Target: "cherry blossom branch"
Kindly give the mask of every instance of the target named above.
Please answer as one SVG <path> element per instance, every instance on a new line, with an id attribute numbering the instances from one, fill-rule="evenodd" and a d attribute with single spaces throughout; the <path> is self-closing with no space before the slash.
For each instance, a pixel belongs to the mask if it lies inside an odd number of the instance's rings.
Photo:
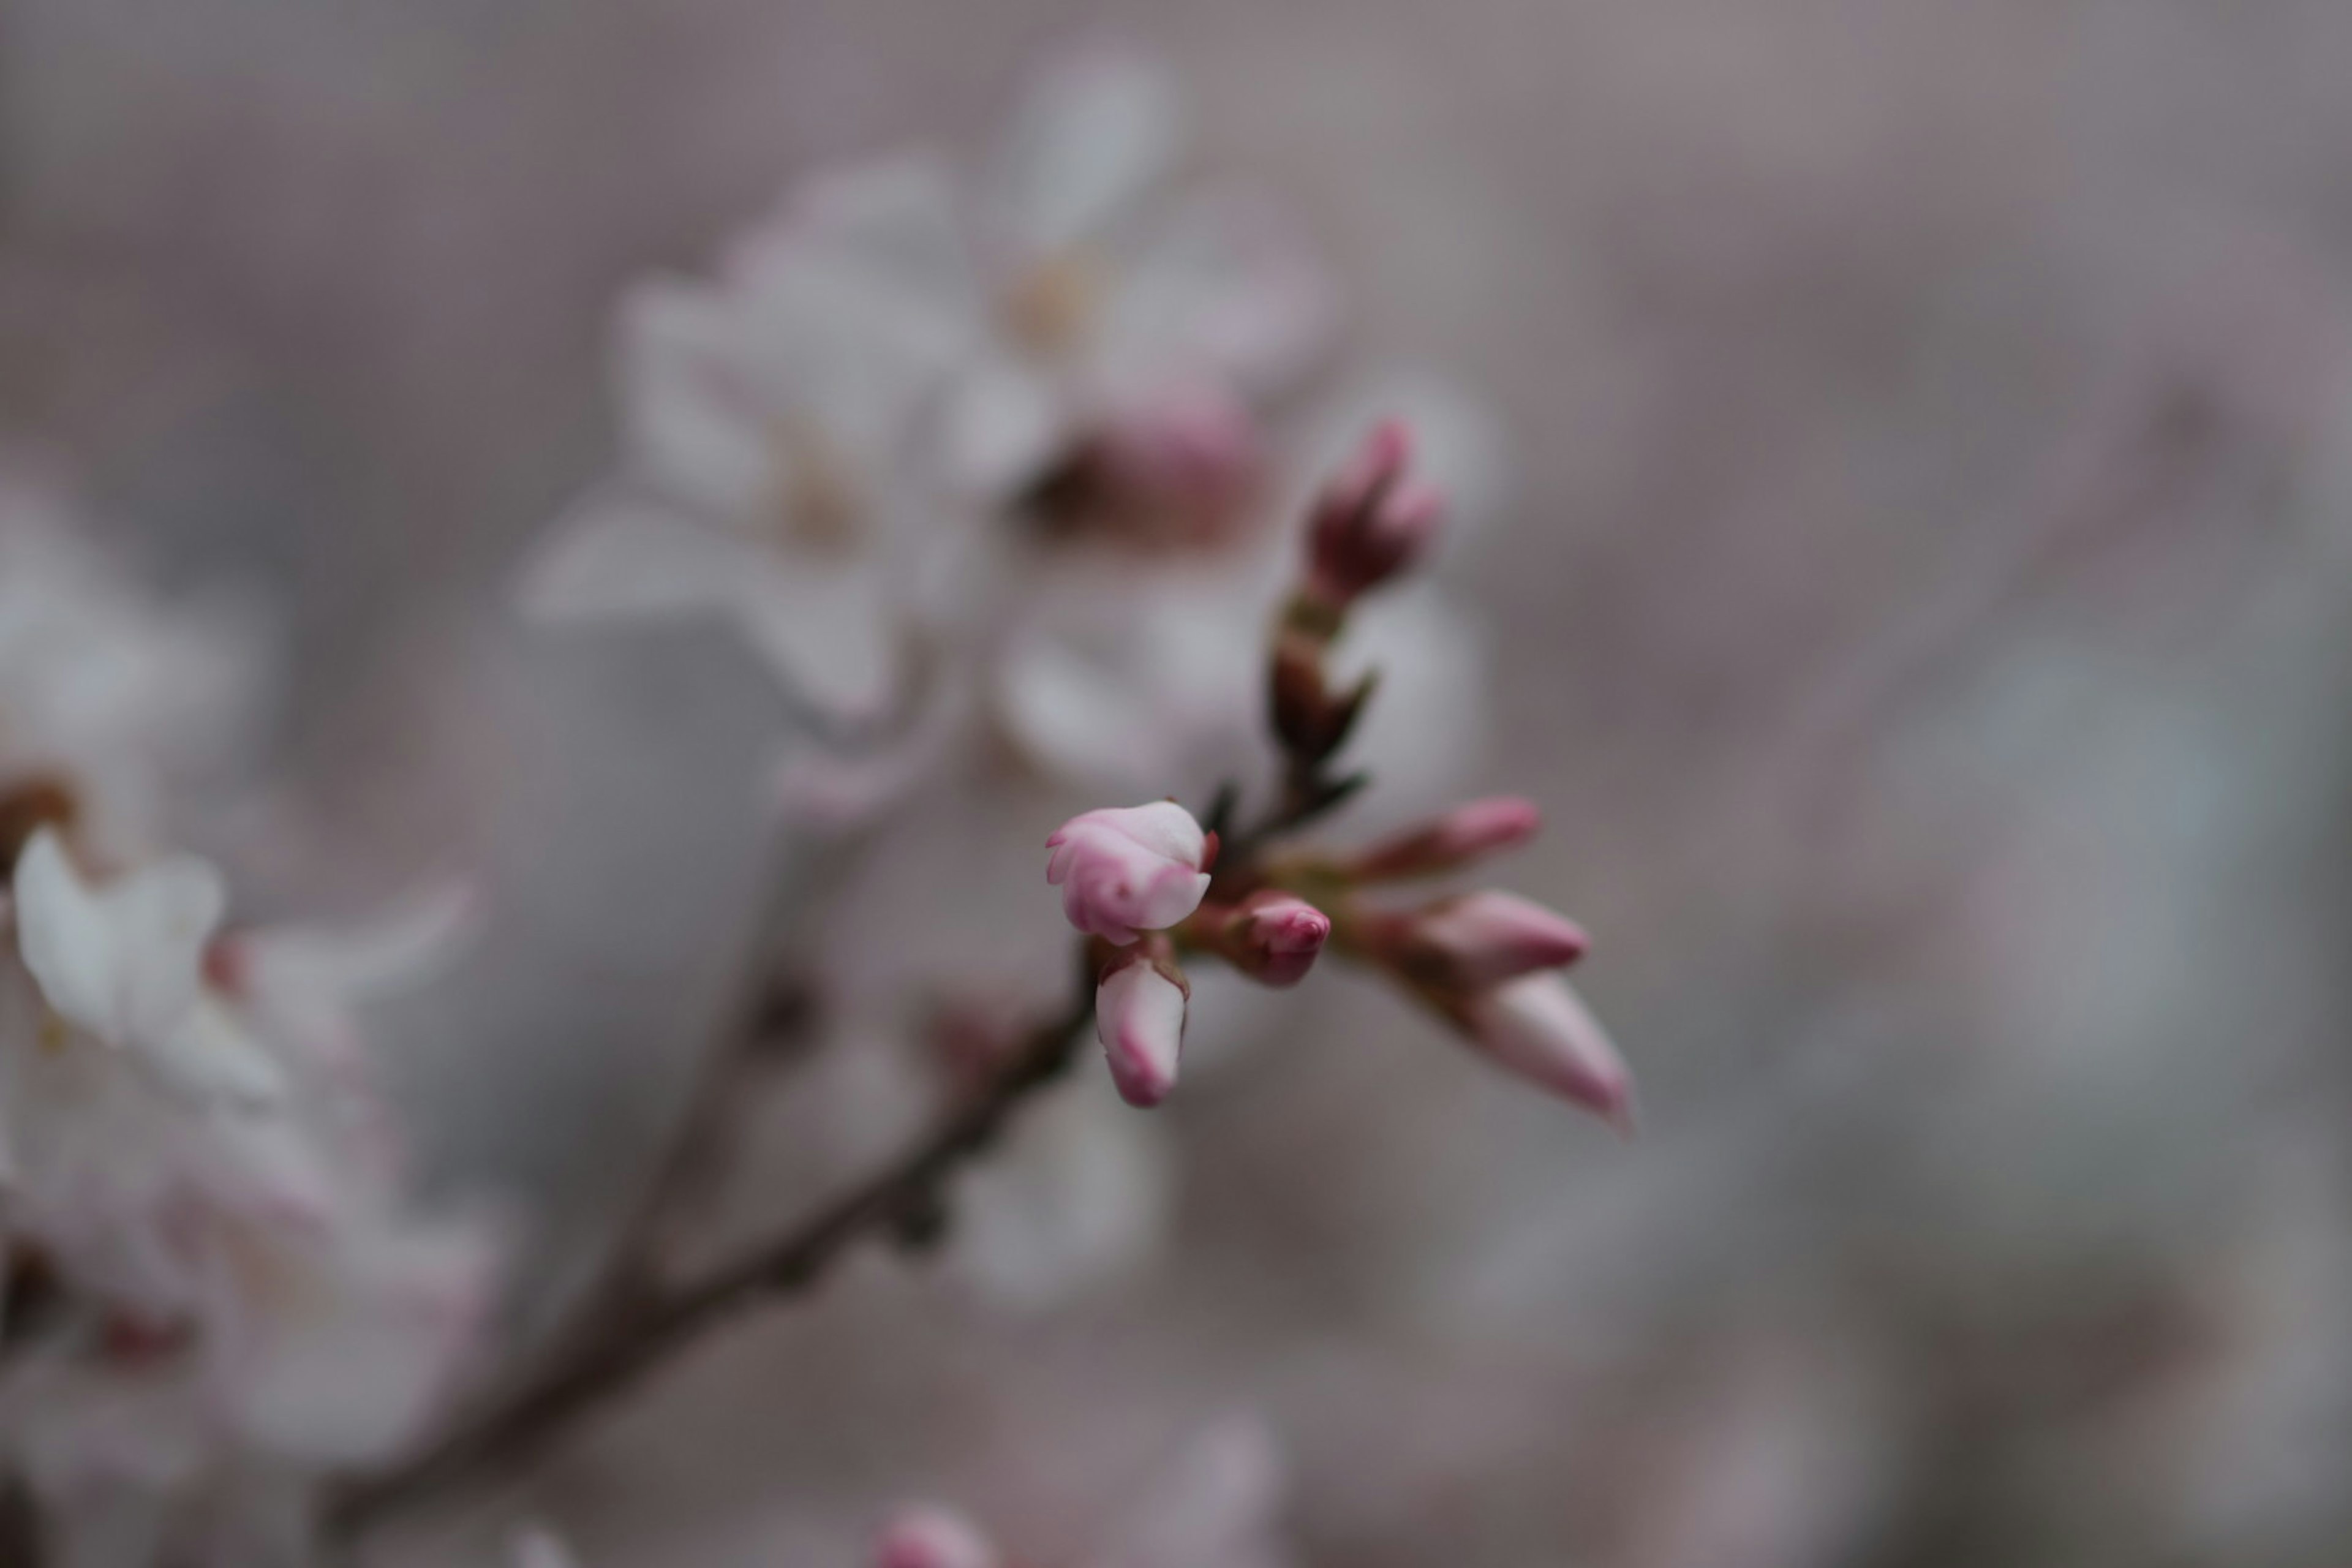
<path id="1" fill-rule="evenodd" d="M 732 1315 L 758 1302 L 796 1297 L 814 1287 L 844 1256 L 867 1238 L 894 1235 L 917 1242 L 935 1233 L 947 1184 L 969 1161 L 996 1142 L 1022 1104 L 1067 1068 L 1093 1016 L 1093 974 L 1082 968 L 1082 984 L 1063 1014 L 1035 1028 L 997 1077 L 884 1169 L 824 1204 L 803 1218 L 676 1286 L 653 1285 L 588 1333 L 562 1343 L 544 1361 L 411 1461 L 348 1487 L 329 1508 L 329 1523 L 338 1533 L 352 1534 L 430 1497 L 484 1479 L 529 1457 L 576 1419 L 609 1400 Z"/>
<path id="2" fill-rule="evenodd" d="M 997 1140 L 1024 1100 L 1067 1068 L 1091 1020 L 1119 1094 L 1139 1108 L 1158 1104 L 1174 1086 L 1190 992 L 1182 953 L 1213 957 L 1265 985 L 1296 984 L 1331 938 L 1384 971 L 1504 1066 L 1623 1125 L 1630 1115 L 1630 1082 L 1613 1048 L 1557 975 L 1583 951 L 1583 933 L 1541 907 L 1501 894 L 1473 895 L 1402 912 L 1360 904 L 1359 885 L 1452 869 L 1532 832 L 1532 809 L 1517 801 L 1475 803 L 1345 863 L 1269 856 L 1275 845 L 1345 801 L 1367 781 L 1333 768 L 1375 687 L 1371 678 L 1335 689 L 1328 658 L 1355 598 L 1393 576 L 1421 552 L 1442 510 L 1435 495 L 1410 480 L 1408 439 L 1400 426 L 1382 426 L 1325 489 L 1311 518 L 1307 570 L 1276 631 L 1269 682 L 1283 782 L 1256 823 L 1233 829 L 1237 791 L 1222 790 L 1204 826 L 1171 801 L 1087 812 L 1049 837 L 1047 875 L 1082 942 L 1071 1002 L 1013 1048 L 995 1075 L 887 1166 L 791 1225 L 696 1275 L 667 1279 L 659 1257 L 666 1221 L 700 1182 L 701 1146 L 728 1123 L 733 1085 L 761 1031 L 756 1005 L 729 1045 L 715 1053 L 640 1212 L 625 1226 L 607 1279 L 532 1366 L 404 1466 L 350 1484 L 329 1508 L 330 1526 L 347 1536 L 409 1505 L 517 1463 L 731 1315 L 756 1302 L 805 1293 L 861 1241 L 883 1237 L 922 1247 L 942 1233 L 948 1182 Z M 1338 898 L 1338 919 L 1279 883 L 1287 865 Z"/>
<path id="3" fill-rule="evenodd" d="M 1093 1018 L 1099 950 L 1083 944 L 1074 995 L 1061 1015 L 1034 1029 L 994 1079 L 887 1167 L 785 1228 L 683 1282 L 665 1284 L 657 1266 L 661 1231 L 699 1182 L 700 1149 L 725 1124 L 742 1069 L 765 1035 L 757 1006 L 715 1052 L 636 1215 L 625 1227 L 611 1268 L 542 1361 L 415 1458 L 390 1471 L 352 1483 L 330 1506 L 330 1523 L 341 1534 L 351 1535 L 435 1495 L 479 1481 L 526 1458 L 582 1415 L 606 1402 L 716 1325 L 755 1302 L 794 1297 L 814 1288 L 843 1256 L 866 1238 L 893 1235 L 918 1244 L 939 1231 L 948 1181 L 996 1142 L 1025 1100 L 1066 1070 Z M 1248 878 L 1255 852 L 1328 810 L 1344 794 L 1324 789 L 1284 792 L 1244 837 L 1250 848 L 1224 857 L 1223 868 Z"/>

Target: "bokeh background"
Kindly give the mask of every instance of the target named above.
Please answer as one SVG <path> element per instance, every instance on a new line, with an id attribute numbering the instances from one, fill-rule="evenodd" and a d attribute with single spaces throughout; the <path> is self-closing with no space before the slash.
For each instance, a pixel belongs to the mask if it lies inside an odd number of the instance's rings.
<path id="1" fill-rule="evenodd" d="M 1440 365 L 1492 405 L 1514 479 L 1505 513 L 1444 563 L 1491 660 L 1491 740 L 1469 782 L 1535 795 L 1553 824 L 1514 884 L 1574 911 L 1599 937 L 1582 980 L 1641 1076 L 1646 1131 L 1624 1144 L 1496 1079 L 1366 986 L 1333 984 L 1169 1108 L 1165 1232 L 1111 1277 L 1040 1305 L 982 1300 L 944 1271 L 868 1258 L 819 1302 L 734 1329 L 509 1488 L 383 1542 L 383 1562 L 472 1561 L 515 1518 L 557 1522 L 592 1564 L 850 1563 L 877 1512 L 908 1494 L 956 1500 L 1044 1563 L 1076 1563 L 1185 1434 L 1234 1408 L 1256 1412 L 1288 1457 L 1280 1529 L 1302 1564 L 1814 1568 L 1964 1563 L 2333 1565 L 2352 1548 L 2352 1141 L 2345 809 L 2352 801 L 2352 10 L 2333 0 L 1208 0 L 1186 6 L 877 0 L 11 0 L 0 5 L 0 426 L 168 586 L 248 604 L 285 658 L 268 737 L 279 784 L 215 827 L 255 910 L 352 906 L 431 867 L 478 869 L 494 917 L 451 986 L 404 1010 L 398 1081 L 444 1190 L 499 1197 L 526 1239 L 516 1334 L 561 1295 L 637 1173 L 721 993 L 773 830 L 757 786 L 788 723 L 751 658 L 716 632 L 550 637 L 515 625 L 512 585 L 528 542 L 611 455 L 607 317 L 616 290 L 649 269 L 695 268 L 793 177 L 855 153 L 984 131 L 1041 48 L 1109 26 L 1161 49 L 1197 99 L 1204 162 L 1247 168 L 1290 196 L 1348 285 L 1351 354 Z M 748 1202 L 804 1197 L 787 1148 Z"/>

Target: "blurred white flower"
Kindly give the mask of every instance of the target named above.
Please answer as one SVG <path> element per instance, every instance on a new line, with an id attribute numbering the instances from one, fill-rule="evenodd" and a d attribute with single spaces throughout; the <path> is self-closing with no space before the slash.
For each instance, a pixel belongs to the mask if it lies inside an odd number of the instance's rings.
<path id="1" fill-rule="evenodd" d="M 150 848 L 160 829 L 162 784 L 221 759 L 243 735 L 254 704 L 258 669 L 252 639 L 222 620 L 149 602 L 115 574 L 55 492 L 14 468 L 0 468 L 0 834 L 12 852 L 39 821 L 70 822 L 79 840 L 110 854 Z"/>
<path id="2" fill-rule="evenodd" d="M 1307 548 L 1303 534 L 1286 529 L 1220 552 L 1170 558 L 1084 552 L 1040 559 L 998 645 L 988 697 L 999 726 L 1023 756 L 1056 778 L 1098 792 L 1168 791 L 1202 799 L 1225 780 L 1256 781 L 1266 771 L 1265 668 L 1267 624 L 1297 574 Z M 1357 605 L 1337 651 L 1347 672 L 1377 667 L 1382 682 L 1348 752 L 1349 765 L 1369 769 L 1379 783 L 1365 807 L 1376 818 L 1419 815 L 1444 804 L 1483 753 L 1488 738 L 1484 642 L 1435 584 L 1415 576 Z M 1464 406 L 1425 431 L 1415 426 L 1415 468 L 1433 479 L 1453 472 L 1485 498 L 1497 493 L 1484 426 Z M 1448 491 L 1448 530 L 1476 516 Z"/>
<path id="3" fill-rule="evenodd" d="M 69 1538 L 105 1541 L 129 1519 L 240 1516 L 234 1546 L 199 1561 L 239 1563 L 257 1533 L 300 1532 L 302 1477 L 382 1458 L 410 1437 L 446 1389 L 489 1304 L 493 1251 L 478 1226 L 415 1218 L 403 1210 L 398 1163 L 366 1087 L 348 1005 L 423 955 L 437 910 L 357 944 L 296 931 L 221 938 L 221 883 L 204 862 L 172 858 L 100 880 L 86 879 L 54 829 L 41 828 L 19 859 L 10 915 L 17 953 L 0 965 L 0 1128 L 5 1128 L 9 1256 L 40 1283 L 27 1310 L 5 1324 L 11 1352 L 0 1379 L 0 1437 Z"/>
<path id="4" fill-rule="evenodd" d="M 1041 73 L 981 184 L 977 248 L 990 314 L 986 350 L 961 374 L 946 412 L 945 439 L 953 472 L 968 490 L 994 500 L 1108 511 L 1115 525 L 1183 540 L 1220 534 L 1257 466 L 1258 422 L 1270 400 L 1292 387 L 1328 342 L 1336 316 L 1333 285 L 1278 207 L 1251 193 L 1208 189 L 1165 199 L 1184 143 L 1180 97 L 1170 76 L 1144 56 L 1099 47 L 1064 57 Z M 1100 515 L 1057 520 L 1092 525 Z"/>
<path id="5" fill-rule="evenodd" d="M 898 697 L 915 635 L 953 578 L 971 526 L 919 482 L 917 416 L 972 347 L 976 316 L 953 258 L 962 245 L 943 172 L 925 160 L 905 159 L 850 170 L 818 182 L 736 245 L 716 279 L 648 281 L 625 297 L 619 314 L 618 375 L 625 445 L 621 477 L 581 500 L 529 565 L 522 593 L 527 612 L 549 619 L 716 613 L 733 619 L 795 693 L 833 718 L 875 720 Z"/>
<path id="6" fill-rule="evenodd" d="M 204 993 L 203 957 L 224 913 L 226 894 L 217 872 L 206 863 L 186 857 L 170 857 L 99 887 L 85 881 L 72 865 L 55 828 L 38 828 L 16 862 L 13 910 L 19 952 L 49 1011 L 40 1026 L 46 1035 L 81 1030 L 105 1047 L 131 1054 L 161 1082 L 193 1098 L 266 1103 L 282 1091 L 281 1075 L 265 1052 L 228 1024 L 219 1005 Z"/>

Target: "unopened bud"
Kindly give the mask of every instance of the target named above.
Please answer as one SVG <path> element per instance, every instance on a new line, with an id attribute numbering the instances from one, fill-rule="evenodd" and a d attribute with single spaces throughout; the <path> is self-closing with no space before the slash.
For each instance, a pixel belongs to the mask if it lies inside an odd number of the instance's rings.
<path id="1" fill-rule="evenodd" d="M 1189 984 L 1171 960 L 1137 950 L 1116 956 L 1098 979 L 1096 1000 L 1097 1029 L 1115 1084 L 1122 1099 L 1137 1108 L 1151 1108 L 1165 1099 L 1175 1084 L 1189 999 Z"/>
<path id="2" fill-rule="evenodd" d="M 1539 970 L 1567 967 L 1582 956 L 1589 943 L 1585 933 L 1574 922 L 1535 902 L 1507 892 L 1484 890 L 1436 902 L 1412 919 L 1406 929 L 1405 944 L 1413 963 L 1433 972 L 1431 977 L 1454 989 L 1480 990 Z"/>
<path id="3" fill-rule="evenodd" d="M 1295 984 L 1306 976 L 1330 935 L 1332 922 L 1324 913 L 1296 895 L 1276 889 L 1264 889 L 1250 896 L 1223 920 L 1210 945 L 1245 976 L 1269 986 L 1285 987 Z"/>
<path id="4" fill-rule="evenodd" d="M 1622 1131 L 1632 1131 L 1633 1088 L 1630 1073 L 1612 1041 L 1578 995 L 1558 973 L 1548 972 L 1528 975 L 1471 996 L 1455 1010 L 1456 1020 L 1475 1047 L 1504 1068 L 1603 1118 Z"/>
<path id="5" fill-rule="evenodd" d="M 970 1521 L 956 1512 L 937 1506 L 919 1505 L 903 1509 L 891 1520 L 877 1541 L 873 1560 L 874 1568 L 996 1568 L 1001 1560 L 992 1543 Z"/>
<path id="6" fill-rule="evenodd" d="M 1199 825 L 1181 805 L 1160 801 L 1134 808 L 1096 810 L 1071 819 L 1049 837 L 1048 882 L 1063 889 L 1066 917 L 1076 929 L 1118 945 L 1133 942 L 1140 931 L 1160 930 L 1182 921 L 1197 908 L 1209 885 L 1207 837 Z"/>
<path id="7" fill-rule="evenodd" d="M 1309 523 L 1308 577 L 1310 591 L 1318 597 L 1341 606 L 1404 570 L 1425 551 L 1444 520 L 1445 504 L 1436 489 L 1411 479 L 1412 441 L 1406 426 L 1391 418 L 1376 426 L 1355 455 L 1327 485 L 1317 502 Z"/>
<path id="8" fill-rule="evenodd" d="M 1359 880 L 1388 880 L 1444 874 L 1462 868 L 1481 858 L 1527 842 L 1540 828 L 1540 813 L 1533 802 L 1517 796 L 1500 796 L 1468 802 L 1427 823 L 1407 830 L 1367 850 L 1349 869 Z"/>

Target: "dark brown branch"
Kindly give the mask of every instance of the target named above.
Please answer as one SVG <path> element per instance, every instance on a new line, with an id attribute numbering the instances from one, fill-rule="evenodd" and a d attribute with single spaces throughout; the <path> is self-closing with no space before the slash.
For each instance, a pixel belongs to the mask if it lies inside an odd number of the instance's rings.
<path id="1" fill-rule="evenodd" d="M 757 1301 L 794 1296 L 815 1285 L 857 1242 L 920 1226 L 940 1203 L 944 1185 L 966 1162 L 995 1142 L 1022 1102 L 1067 1068 L 1092 1013 L 1091 973 L 1066 1014 L 1034 1031 L 1009 1066 L 983 1090 L 949 1114 L 929 1135 L 884 1170 L 838 1195 L 802 1220 L 676 1287 L 654 1287 L 590 1333 L 562 1342 L 546 1361 L 407 1464 L 351 1486 L 330 1505 L 329 1522 L 338 1533 L 353 1533 L 434 1494 L 485 1478 L 529 1457 L 575 1418 L 609 1399 L 688 1345 L 716 1322 Z"/>

